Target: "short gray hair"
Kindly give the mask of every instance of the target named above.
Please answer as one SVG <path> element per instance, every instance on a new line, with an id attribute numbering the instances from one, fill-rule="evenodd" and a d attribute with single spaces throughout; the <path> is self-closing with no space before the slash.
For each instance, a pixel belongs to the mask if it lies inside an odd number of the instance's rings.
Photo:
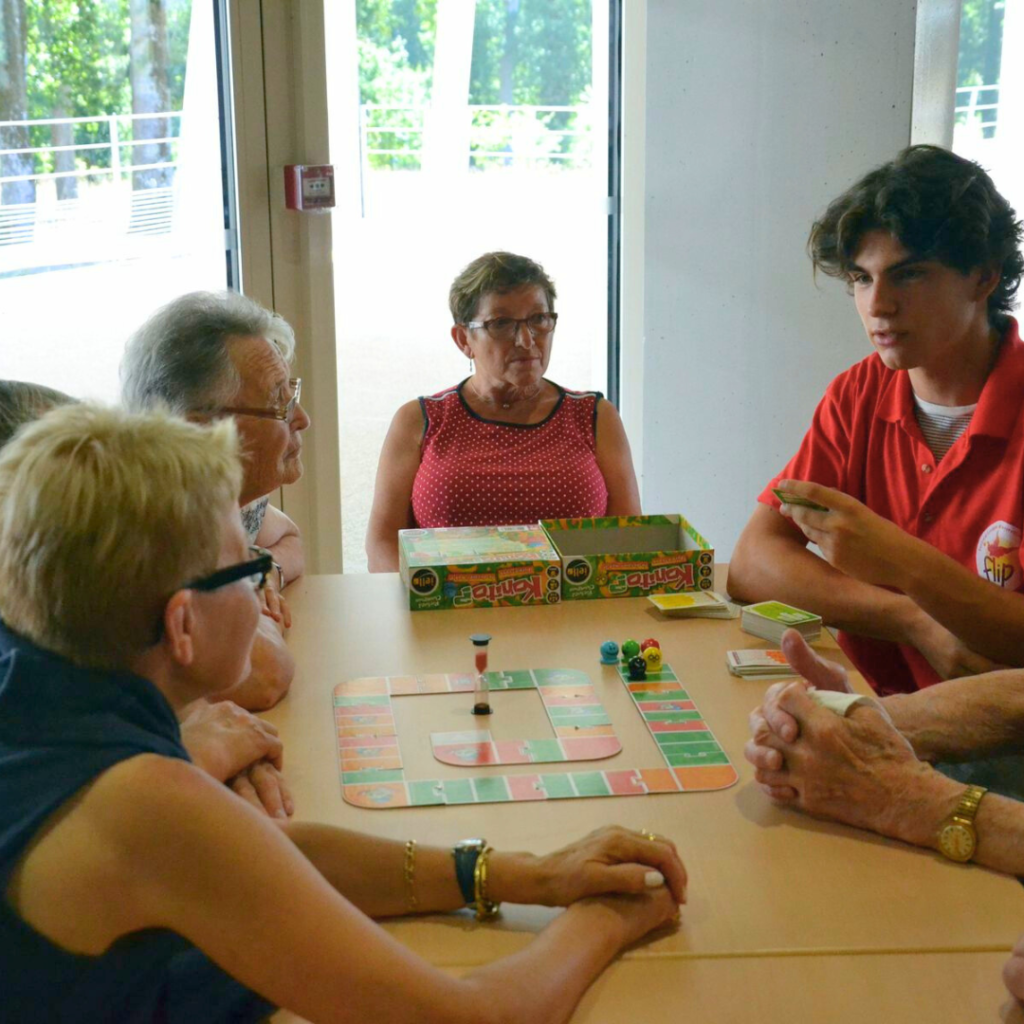
<path id="1" fill-rule="evenodd" d="M 77 400 L 63 393 L 47 387 L 26 382 L 16 381 L 0 380 L 0 449 L 10 441 L 21 426 L 36 419 L 55 407 L 72 403 Z"/>
<path id="2" fill-rule="evenodd" d="M 286 320 L 236 292 L 193 292 L 177 298 L 154 313 L 129 339 L 121 366 L 122 400 L 127 409 L 140 410 L 162 406 L 180 414 L 205 410 L 229 400 L 237 391 L 241 383 L 228 353 L 228 344 L 233 338 L 252 336 L 264 338 L 276 347 L 286 362 L 290 362 L 294 352 L 294 333 Z"/>

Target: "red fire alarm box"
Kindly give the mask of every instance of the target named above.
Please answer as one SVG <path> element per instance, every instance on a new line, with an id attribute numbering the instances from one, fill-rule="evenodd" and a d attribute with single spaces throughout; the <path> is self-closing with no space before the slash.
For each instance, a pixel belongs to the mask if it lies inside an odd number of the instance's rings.
<path id="1" fill-rule="evenodd" d="M 301 211 L 325 211 L 335 206 L 334 169 L 332 165 L 289 165 L 284 167 L 286 208 Z"/>

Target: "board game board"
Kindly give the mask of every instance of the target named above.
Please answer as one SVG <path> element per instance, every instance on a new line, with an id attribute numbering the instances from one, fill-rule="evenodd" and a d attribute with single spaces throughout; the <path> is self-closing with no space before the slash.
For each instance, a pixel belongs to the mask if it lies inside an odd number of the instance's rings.
<path id="1" fill-rule="evenodd" d="M 456 779 L 405 779 L 391 700 L 419 694 L 465 693 L 474 691 L 474 676 L 468 673 L 360 678 L 339 684 L 333 693 L 343 798 L 350 804 L 371 809 L 606 796 L 628 796 L 722 789 L 735 784 L 739 776 L 671 667 L 665 664 L 641 682 L 631 682 L 623 665 L 616 670 L 659 749 L 664 763 L 653 767 L 505 775 L 479 775 Z M 443 763 L 473 768 L 486 765 L 574 762 L 606 758 L 621 752 L 621 744 L 587 674 L 573 669 L 539 669 L 486 673 L 491 690 L 537 690 L 554 731 L 554 738 L 495 740 L 488 729 L 430 734 L 434 756 Z"/>

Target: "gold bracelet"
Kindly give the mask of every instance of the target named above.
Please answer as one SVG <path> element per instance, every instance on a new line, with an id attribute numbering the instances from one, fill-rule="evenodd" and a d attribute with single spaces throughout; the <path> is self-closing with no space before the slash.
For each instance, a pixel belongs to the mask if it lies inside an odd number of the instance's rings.
<path id="1" fill-rule="evenodd" d="M 404 877 L 406 892 L 406 903 L 410 912 L 416 912 L 418 903 L 414 890 L 414 880 L 416 843 L 415 839 L 409 839 L 405 845 L 404 872 Z"/>
<path id="2" fill-rule="evenodd" d="M 477 920 L 482 921 L 490 919 L 496 916 L 500 909 L 500 903 L 495 903 L 488 898 L 487 887 L 487 878 L 488 858 L 493 849 L 488 845 L 479 855 L 474 866 L 474 902 Z"/>

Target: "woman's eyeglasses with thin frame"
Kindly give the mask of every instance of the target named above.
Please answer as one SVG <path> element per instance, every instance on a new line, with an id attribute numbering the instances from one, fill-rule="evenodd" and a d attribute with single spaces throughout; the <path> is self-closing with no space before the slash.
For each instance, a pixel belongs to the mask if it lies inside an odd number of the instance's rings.
<path id="1" fill-rule="evenodd" d="M 300 401 L 302 378 L 290 378 L 288 383 L 292 393 L 286 404 L 268 408 L 242 407 L 220 407 L 214 412 L 274 419 L 289 422 L 293 417 L 295 409 Z"/>

